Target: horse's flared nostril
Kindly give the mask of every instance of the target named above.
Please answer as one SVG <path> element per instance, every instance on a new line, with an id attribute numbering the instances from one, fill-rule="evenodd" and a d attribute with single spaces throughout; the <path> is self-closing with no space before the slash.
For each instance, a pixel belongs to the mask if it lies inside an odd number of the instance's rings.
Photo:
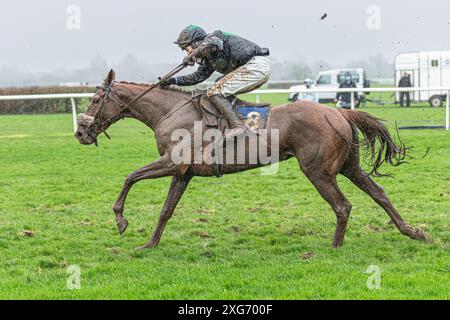
<path id="1" fill-rule="evenodd" d="M 79 131 L 78 130 L 75 134 L 76 139 L 77 138 L 81 138 L 82 137 L 82 133 Z"/>

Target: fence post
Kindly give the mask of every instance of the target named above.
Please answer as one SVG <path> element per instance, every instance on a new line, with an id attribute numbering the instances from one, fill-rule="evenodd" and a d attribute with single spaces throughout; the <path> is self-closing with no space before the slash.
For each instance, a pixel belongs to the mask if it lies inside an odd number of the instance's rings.
<path id="1" fill-rule="evenodd" d="M 73 123 L 73 128 L 74 134 L 77 130 L 77 118 L 76 103 L 74 98 L 72 97 L 71 99 L 70 97 L 72 109 Z"/>
<path id="2" fill-rule="evenodd" d="M 260 95 L 258 94 L 256 94 L 256 103 L 260 103 Z"/>
<path id="3" fill-rule="evenodd" d="M 446 96 L 446 130 L 450 130 L 450 91 L 447 91 Z"/>
<path id="4" fill-rule="evenodd" d="M 355 110 L 355 102 L 354 93 L 352 90 L 351 95 L 351 110 Z"/>

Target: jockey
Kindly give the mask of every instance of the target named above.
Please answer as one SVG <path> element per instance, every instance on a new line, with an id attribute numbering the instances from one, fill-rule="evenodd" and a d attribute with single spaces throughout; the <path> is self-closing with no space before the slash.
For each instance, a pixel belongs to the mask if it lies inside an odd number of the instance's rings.
<path id="1" fill-rule="evenodd" d="M 196 62 L 200 66 L 194 73 L 169 79 L 164 83 L 168 85 L 189 86 L 198 84 L 206 80 L 216 71 L 224 75 L 206 92 L 213 105 L 221 112 L 228 122 L 231 130 L 226 134 L 225 140 L 241 134 L 247 129 L 235 112 L 231 103 L 227 98 L 239 94 L 250 92 L 260 87 L 268 81 L 270 73 L 269 49 L 263 48 L 252 42 L 236 35 L 218 30 L 208 35 L 202 28 L 191 24 L 183 30 L 175 44 L 187 52 L 187 56 L 183 59 L 183 64 L 193 66 Z"/>

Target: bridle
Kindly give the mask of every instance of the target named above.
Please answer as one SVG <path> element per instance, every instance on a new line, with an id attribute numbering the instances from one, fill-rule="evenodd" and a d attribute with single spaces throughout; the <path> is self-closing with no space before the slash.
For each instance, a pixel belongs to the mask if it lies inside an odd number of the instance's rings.
<path id="1" fill-rule="evenodd" d="M 171 71 L 163 77 L 159 78 L 159 82 L 152 85 L 140 94 L 135 97 L 128 103 L 124 103 L 118 99 L 110 96 L 110 94 L 113 90 L 113 85 L 115 81 L 112 79 L 108 85 L 105 80 L 102 87 L 98 87 L 97 89 L 101 89 L 105 91 L 100 107 L 94 115 L 88 117 L 93 118 L 93 121 L 88 125 L 89 131 L 85 133 L 94 140 L 97 146 L 97 139 L 90 134 L 94 131 L 97 136 L 102 133 L 106 135 L 109 140 L 110 138 L 108 134 L 107 134 L 106 130 L 114 121 L 116 116 L 119 115 L 137 101 L 149 92 L 185 68 L 187 66 L 183 63 L 176 67 Z M 102 120 L 105 105 L 108 101 L 110 100 L 121 108 L 106 120 Z M 188 104 L 193 98 L 174 110 L 177 111 L 182 107 Z"/>
<path id="2" fill-rule="evenodd" d="M 110 138 L 106 131 L 106 128 L 113 123 L 115 117 L 120 114 L 127 109 L 130 105 L 139 99 L 134 98 L 130 103 L 124 103 L 118 99 L 114 98 L 116 97 L 111 97 L 110 94 L 112 92 L 112 88 L 115 81 L 111 81 L 110 85 L 104 85 L 98 88 L 105 91 L 105 94 L 102 99 L 100 107 L 94 115 L 93 117 L 94 119 L 93 124 L 94 130 L 97 135 L 104 133 L 110 140 Z M 103 116 L 105 105 L 108 101 L 110 100 L 121 108 L 112 115 L 112 116 L 105 120 L 102 120 Z"/>
<path id="3" fill-rule="evenodd" d="M 125 110 L 133 103 L 138 99 L 134 98 L 130 103 L 124 103 L 116 97 L 111 97 L 112 88 L 115 81 L 111 81 L 108 85 L 104 83 L 102 87 L 97 87 L 97 90 L 103 90 L 105 93 L 102 99 L 100 106 L 93 116 L 82 114 L 80 115 L 80 119 L 87 118 L 84 133 L 93 140 L 96 146 L 98 147 L 97 136 L 104 133 L 107 138 L 111 139 L 106 130 L 115 120 L 116 116 L 120 114 Z M 114 103 L 120 107 L 120 109 L 107 119 L 102 121 L 105 105 L 109 99 Z"/>
<path id="4" fill-rule="evenodd" d="M 152 85 L 143 92 L 135 97 L 128 103 L 124 103 L 118 99 L 109 97 L 111 92 L 112 92 L 112 88 L 115 81 L 112 79 L 109 84 L 105 81 L 102 86 L 97 89 L 102 89 L 106 92 L 103 98 L 99 109 L 93 116 L 93 121 L 91 126 L 93 126 L 94 130 L 97 135 L 103 133 L 110 139 L 109 135 L 106 132 L 106 128 L 113 123 L 115 117 L 120 114 L 145 95 L 152 90 L 185 68 L 187 66 L 183 63 L 176 67 L 163 77 L 159 78 L 159 82 Z M 120 107 L 120 109 L 107 119 L 102 121 L 103 112 L 108 99 L 110 100 Z M 97 140 L 93 137 L 88 133 L 89 136 L 95 140 Z"/>

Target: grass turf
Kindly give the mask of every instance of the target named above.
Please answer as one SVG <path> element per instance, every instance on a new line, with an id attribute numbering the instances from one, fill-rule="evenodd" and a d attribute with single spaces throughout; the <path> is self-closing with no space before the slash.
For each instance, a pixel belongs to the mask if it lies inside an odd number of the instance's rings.
<path id="1" fill-rule="evenodd" d="M 127 174 L 155 159 L 157 155 L 152 131 L 132 119 L 121 122 L 110 130 L 112 141 L 100 138 L 100 148 L 80 146 L 71 135 L 71 115 L 37 115 L 33 116 L 0 116 L 0 299 L 315 299 L 448 299 L 450 288 L 449 220 L 450 188 L 450 135 L 442 130 L 416 131 L 401 131 L 402 137 L 408 145 L 415 145 L 414 154 L 419 157 L 429 147 L 429 155 L 396 168 L 383 167 L 385 171 L 395 174 L 395 178 L 378 178 L 403 217 L 411 224 L 425 230 L 433 239 L 432 243 L 417 242 L 401 235 L 389 222 L 388 216 L 369 198 L 344 178 L 339 178 L 341 187 L 353 205 L 344 247 L 336 251 L 330 247 L 335 225 L 335 215 L 299 170 L 295 159 L 282 163 L 278 175 L 266 177 L 254 170 L 221 178 L 194 178 L 167 227 L 160 246 L 154 250 L 136 252 L 133 248 L 146 242 L 154 228 L 170 182 L 169 178 L 141 182 L 134 187 L 129 196 L 125 213 L 131 224 L 123 237 L 118 236 L 111 208 Z M 391 106 L 379 107 L 368 105 L 364 110 L 389 120 L 406 121 L 425 120 L 443 124 L 444 110 L 418 106 L 406 110 Z M 81 269 L 81 290 L 66 289 L 69 265 L 79 265 Z M 366 284 L 370 275 L 365 272 L 371 264 L 381 268 L 381 289 L 371 291 Z M 285 95 L 262 97 L 276 104 L 285 102 Z"/>

